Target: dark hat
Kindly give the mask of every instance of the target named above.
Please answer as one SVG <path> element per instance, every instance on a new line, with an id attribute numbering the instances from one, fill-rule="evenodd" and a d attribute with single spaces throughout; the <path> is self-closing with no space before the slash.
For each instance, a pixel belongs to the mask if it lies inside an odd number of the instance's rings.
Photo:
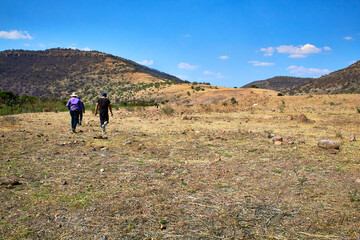
<path id="1" fill-rule="evenodd" d="M 108 93 L 104 92 L 103 91 L 102 96 L 106 96 L 105 97 L 108 95 L 106 94 Z"/>

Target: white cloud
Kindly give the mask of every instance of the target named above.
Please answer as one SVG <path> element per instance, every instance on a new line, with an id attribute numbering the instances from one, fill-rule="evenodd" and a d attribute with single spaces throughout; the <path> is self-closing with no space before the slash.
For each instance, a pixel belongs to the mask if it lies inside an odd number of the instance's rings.
<path id="1" fill-rule="evenodd" d="M 187 80 L 190 78 L 188 76 L 184 75 L 176 75 L 177 78 L 178 76 L 178 78 L 183 80 Z"/>
<path id="2" fill-rule="evenodd" d="M 322 51 L 321 48 L 318 48 L 313 45 L 309 44 L 305 44 L 305 45 L 296 46 L 290 45 L 283 45 L 276 48 L 277 52 L 281 53 L 290 54 L 290 56 L 288 57 L 295 58 L 306 57 L 307 55 L 312 54 L 319 53 Z"/>
<path id="3" fill-rule="evenodd" d="M 81 50 L 86 51 L 90 51 L 92 50 L 88 47 L 84 47 L 86 48 L 82 48 Z"/>
<path id="4" fill-rule="evenodd" d="M 189 38 L 193 36 L 189 34 L 185 34 L 184 36 L 185 38 Z"/>
<path id="5" fill-rule="evenodd" d="M 276 64 L 271 62 L 266 62 L 252 61 L 247 62 L 251 64 L 254 66 L 272 66 Z"/>
<path id="6" fill-rule="evenodd" d="M 33 37 L 26 31 L 22 31 L 13 30 L 9 31 L 0 31 L 0 38 L 11 39 L 33 39 Z"/>
<path id="7" fill-rule="evenodd" d="M 42 43 L 39 43 L 39 47 L 42 48 L 46 48 L 46 45 Z"/>
<path id="8" fill-rule="evenodd" d="M 194 70 L 200 67 L 197 65 L 189 65 L 191 64 L 181 62 L 181 63 L 178 64 L 178 68 L 181 69 Z"/>
<path id="9" fill-rule="evenodd" d="M 294 74 L 300 76 L 306 76 L 317 77 L 325 74 L 329 74 L 331 72 L 327 69 L 307 68 L 306 68 L 302 66 L 297 66 L 293 65 L 287 68 L 291 74 Z"/>
<path id="10" fill-rule="evenodd" d="M 139 63 L 143 65 L 149 66 L 154 64 L 154 61 L 152 60 L 144 60 L 140 62 Z"/>
<path id="11" fill-rule="evenodd" d="M 217 57 L 222 60 L 226 60 L 230 58 L 227 56 L 219 56 L 221 57 Z"/>
<path id="12" fill-rule="evenodd" d="M 265 52 L 264 55 L 265 56 L 272 56 L 275 50 L 275 48 L 273 47 L 270 47 L 266 48 L 261 48 L 260 51 Z"/>
<path id="13" fill-rule="evenodd" d="M 292 58 L 306 58 L 306 55 L 298 54 L 293 54 L 288 57 Z"/>
<path id="14" fill-rule="evenodd" d="M 352 40 L 354 39 L 350 36 L 346 36 L 344 37 L 343 38 L 343 39 L 348 40 Z"/>
<path id="15" fill-rule="evenodd" d="M 220 79 L 221 78 L 225 78 L 221 73 L 221 72 L 216 73 L 209 71 L 208 72 L 207 70 L 202 73 L 205 75 L 210 75 L 215 76 L 215 77 Z"/>
<path id="16" fill-rule="evenodd" d="M 323 49 L 327 51 L 331 51 L 331 48 L 327 46 L 326 45 Z"/>

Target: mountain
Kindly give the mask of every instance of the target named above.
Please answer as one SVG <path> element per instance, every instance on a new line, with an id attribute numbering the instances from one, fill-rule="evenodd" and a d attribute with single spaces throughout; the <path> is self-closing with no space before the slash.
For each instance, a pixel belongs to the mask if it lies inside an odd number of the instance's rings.
<path id="1" fill-rule="evenodd" d="M 289 95 L 310 94 L 328 94 L 351 93 L 360 93 L 360 61 L 358 61 L 348 67 L 317 78 L 306 78 L 284 77 L 276 77 L 260 81 L 252 82 L 242 87 L 243 88 L 257 87 L 260 88 L 273 90 L 289 94 Z"/>
<path id="2" fill-rule="evenodd" d="M 255 81 L 243 86 L 242 88 L 255 88 L 268 89 L 276 91 L 285 93 L 290 91 L 290 90 L 302 85 L 311 80 L 313 79 L 311 78 L 301 78 L 297 77 L 281 76 L 277 76 L 272 78 L 264 80 L 259 81 Z"/>
<path id="3" fill-rule="evenodd" d="M 322 76 L 319 78 L 313 79 L 300 86 L 295 87 L 288 92 L 292 95 L 305 93 L 310 94 L 328 94 L 351 93 L 360 93 L 360 61 L 356 62 L 348 67 L 331 73 L 327 75 Z"/>
<path id="4" fill-rule="evenodd" d="M 93 102 L 99 97 L 100 93 L 104 91 L 111 92 L 116 101 L 128 101 L 133 100 L 135 94 L 140 91 L 145 89 L 154 91 L 160 87 L 184 82 L 176 77 L 141 65 L 129 60 L 111 55 L 95 51 L 83 51 L 71 49 L 62 49 L 58 48 L 41 51 L 9 50 L 0 52 L 0 86 L 2 91 L 11 91 L 18 95 L 26 95 L 44 98 L 63 99 L 67 99 L 74 90 L 81 96 L 84 101 Z M 151 98 L 150 92 L 147 98 Z"/>

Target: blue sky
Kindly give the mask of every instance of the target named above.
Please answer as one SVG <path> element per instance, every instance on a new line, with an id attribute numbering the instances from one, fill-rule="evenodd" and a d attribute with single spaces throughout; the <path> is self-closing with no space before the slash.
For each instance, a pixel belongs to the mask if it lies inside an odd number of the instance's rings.
<path id="1" fill-rule="evenodd" d="M 346 67 L 360 59 L 360 0 L 354 0 L 241 0 L 120 0 L 114 1 L 98 0 L 64 0 L 60 1 L 46 0 L 0 0 L 0 50 L 16 49 L 41 50 L 59 47 L 86 50 L 95 50 L 132 60 L 191 82 L 209 82 L 214 85 L 230 87 L 239 87 L 256 80 L 262 80 L 276 76 L 317 77 Z"/>

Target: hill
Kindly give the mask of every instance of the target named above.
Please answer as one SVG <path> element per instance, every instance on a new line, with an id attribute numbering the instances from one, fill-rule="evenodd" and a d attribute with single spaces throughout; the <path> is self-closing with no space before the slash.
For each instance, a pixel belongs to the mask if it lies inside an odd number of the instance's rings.
<path id="1" fill-rule="evenodd" d="M 276 77 L 260 81 L 255 81 L 248 84 L 241 88 L 259 87 L 257 88 L 269 89 L 286 93 L 290 95 L 309 94 L 328 94 L 351 93 L 360 93 L 360 61 L 357 62 L 348 67 L 317 78 L 307 78 L 285 77 Z"/>
<path id="2" fill-rule="evenodd" d="M 313 79 L 311 78 L 301 78 L 297 77 L 281 76 L 277 76 L 272 78 L 264 80 L 256 81 L 250 83 L 243 86 L 242 88 L 255 88 L 268 89 L 280 92 L 288 92 L 292 89 L 302 85 L 311 80 Z"/>
<path id="3" fill-rule="evenodd" d="M 297 94 L 307 93 L 316 94 L 328 94 L 351 93 L 360 93 L 360 61 L 356 62 L 348 67 L 331 73 L 323 76 L 319 78 L 313 79 L 307 82 L 303 85 L 295 87 L 288 92 L 292 95 Z"/>
<path id="4" fill-rule="evenodd" d="M 62 49 L 58 48 L 41 51 L 12 50 L 0 52 L 0 83 L 2 91 L 11 91 L 16 94 L 21 95 L 29 95 L 43 98 L 66 99 L 70 93 L 76 91 L 81 95 L 84 101 L 92 102 L 97 98 L 100 92 L 105 91 L 111 91 L 118 101 L 126 101 L 131 100 L 136 92 L 145 89 L 184 82 L 176 77 L 141 65 L 129 60 L 111 55 L 95 51 L 83 51 L 71 49 Z"/>

